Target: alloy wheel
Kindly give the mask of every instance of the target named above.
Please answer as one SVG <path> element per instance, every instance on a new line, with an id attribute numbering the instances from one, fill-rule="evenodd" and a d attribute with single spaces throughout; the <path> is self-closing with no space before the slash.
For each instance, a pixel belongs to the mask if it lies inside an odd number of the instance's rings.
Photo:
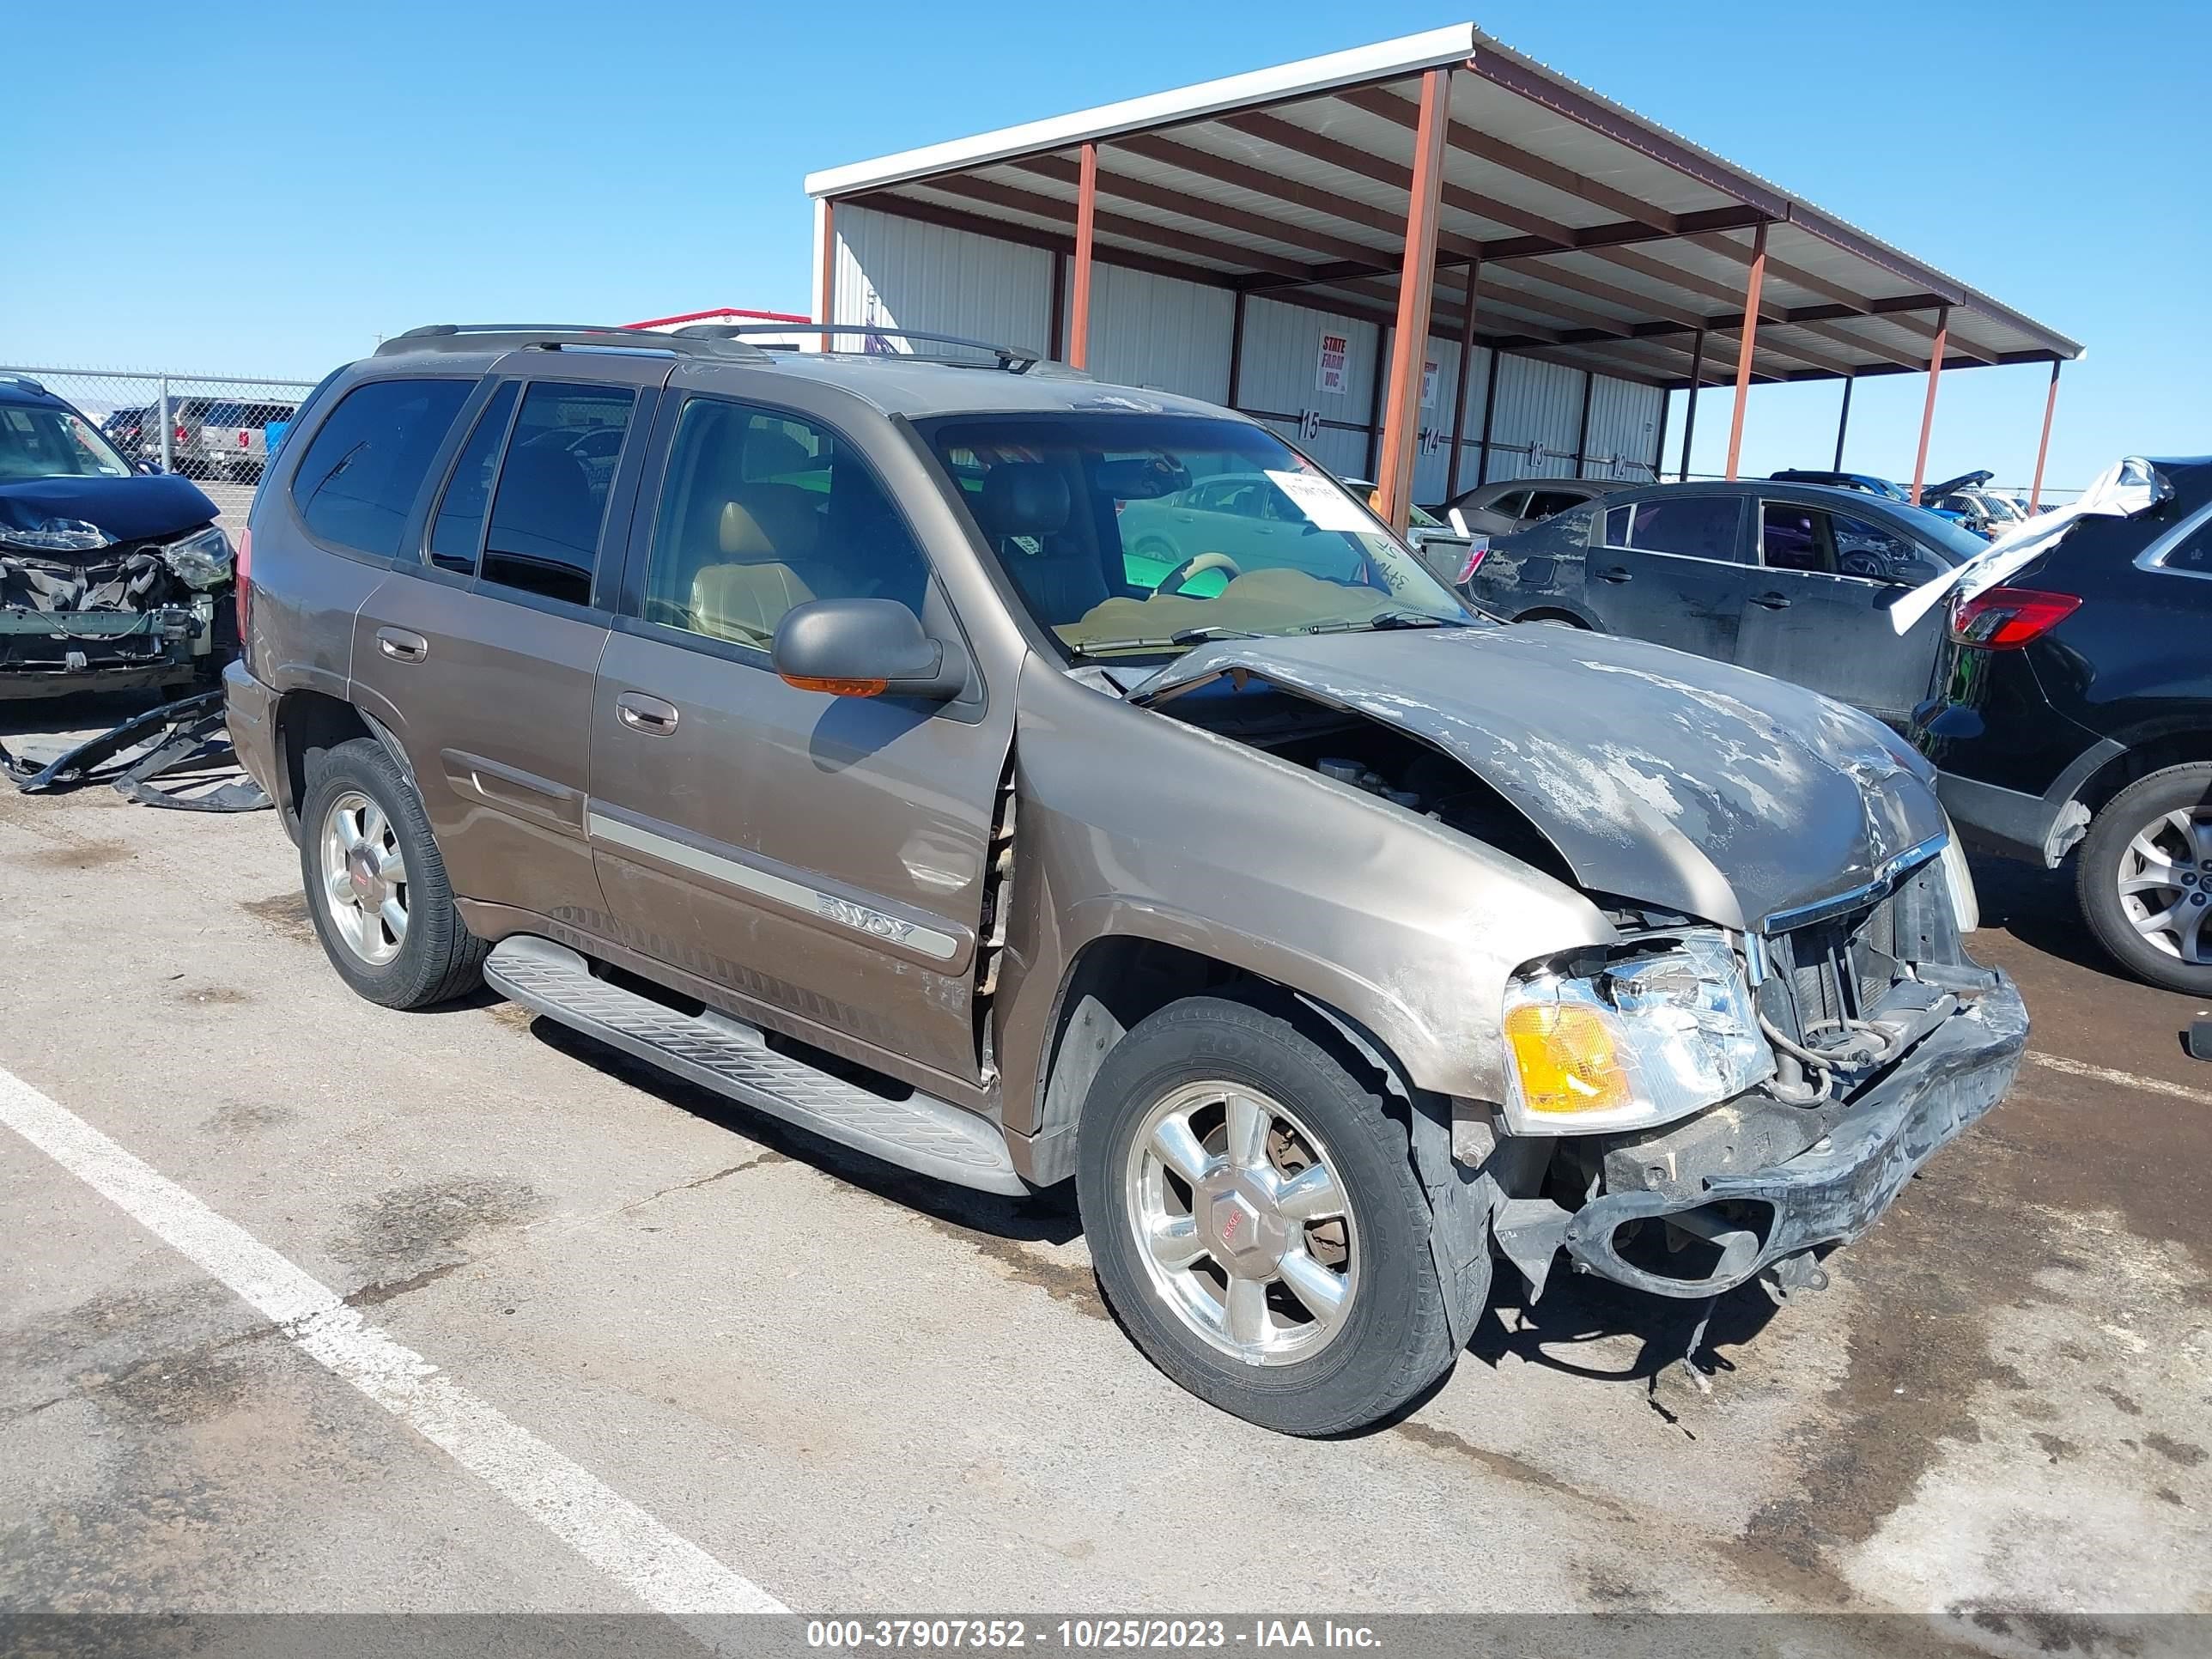
<path id="1" fill-rule="evenodd" d="M 1165 1304 L 1186 1327 L 1215 1349 L 1253 1366 L 1282 1365 L 1310 1358 L 1342 1333 L 1357 1295 L 1363 1267 L 1354 1218 L 1326 1146 L 1281 1103 L 1243 1085 L 1201 1081 L 1175 1088 L 1150 1109 L 1132 1141 L 1125 1173 L 1127 1211 L 1146 1273 Z"/>
<path id="2" fill-rule="evenodd" d="M 2162 813 L 2138 830 L 2120 854 L 2116 885 L 2122 913 L 2150 946 L 2191 966 L 2212 965 L 2212 926 L 2208 926 L 2208 914 L 2212 914 L 2212 807 L 2180 808 Z"/>
<path id="3" fill-rule="evenodd" d="M 380 966 L 393 961 L 404 942 L 409 921 L 409 875 L 397 833 L 382 809 L 364 793 L 349 790 L 336 797 L 326 812 L 319 837 L 319 862 L 327 912 L 336 932 L 349 952 L 368 965 Z"/>

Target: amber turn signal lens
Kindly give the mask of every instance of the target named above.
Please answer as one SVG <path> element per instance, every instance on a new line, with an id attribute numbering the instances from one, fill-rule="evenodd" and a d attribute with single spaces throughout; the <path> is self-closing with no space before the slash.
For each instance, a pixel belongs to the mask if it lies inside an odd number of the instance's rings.
<path id="1" fill-rule="evenodd" d="M 1619 1058 L 1604 1016 L 1598 1010 L 1570 1003 L 1530 1003 L 1510 1008 L 1504 1021 L 1505 1035 L 1512 1050 L 1528 1110 L 1540 1114 L 1570 1114 L 1612 1110 L 1633 1105 L 1627 1072 Z"/>
<path id="2" fill-rule="evenodd" d="M 889 682 L 880 679 L 821 678 L 798 677 L 787 674 L 780 676 L 787 684 L 798 689 L 835 696 L 870 697 L 884 695 Z"/>

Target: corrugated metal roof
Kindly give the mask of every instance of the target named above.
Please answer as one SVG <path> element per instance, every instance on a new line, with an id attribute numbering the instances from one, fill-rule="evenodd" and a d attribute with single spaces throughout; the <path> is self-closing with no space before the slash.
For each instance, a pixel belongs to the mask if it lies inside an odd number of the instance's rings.
<path id="1" fill-rule="evenodd" d="M 1948 314 L 1947 367 L 2074 358 L 2076 342 L 1498 42 L 1469 22 L 810 174 L 808 192 L 1051 249 L 1072 246 L 1082 146 L 1100 147 L 1095 240 L 1097 259 L 1388 322 L 1396 302 L 1421 76 L 1432 69 L 1452 70 L 1433 327 L 1455 336 L 1468 264 L 1480 260 L 1478 339 L 1519 354 L 1667 385 L 1733 375 L 1753 236 L 1764 226 L 1767 254 L 1753 373 L 1764 380 L 1924 369 L 1942 315 Z"/>

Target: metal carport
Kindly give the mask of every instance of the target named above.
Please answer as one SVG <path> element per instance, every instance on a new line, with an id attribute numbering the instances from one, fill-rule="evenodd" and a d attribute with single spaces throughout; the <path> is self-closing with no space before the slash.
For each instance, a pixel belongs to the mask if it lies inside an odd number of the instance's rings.
<path id="1" fill-rule="evenodd" d="M 1579 370 L 1584 447 L 1597 380 L 1672 390 L 1735 383 L 1727 476 L 1735 477 L 1751 384 L 1923 373 L 1928 385 L 1913 488 L 1917 494 L 1942 370 L 2048 362 L 2052 367 L 2034 487 L 2039 495 L 2059 363 L 2081 355 L 2077 343 L 1507 47 L 1468 23 L 811 174 L 805 187 L 817 204 L 817 322 L 863 323 L 840 302 L 840 270 L 866 276 L 838 228 L 840 211 L 883 216 L 940 232 L 940 315 L 898 317 L 906 326 L 945 327 L 980 240 L 1046 255 L 1048 350 L 1080 367 L 1092 360 L 1102 268 L 1213 291 L 1227 299 L 1227 403 L 1244 407 L 1247 316 L 1258 301 L 1296 307 L 1389 331 L 1388 372 L 1374 375 L 1369 425 L 1385 511 L 1403 526 L 1418 446 L 1442 447 L 1447 421 L 1420 424 L 1420 395 L 1431 341 L 1450 348 L 1448 489 L 1460 487 L 1473 363 L 1487 352 L 1486 428 L 1501 356 Z M 1659 471 L 1667 437 L 1662 413 L 1649 465 Z M 1488 432 L 1474 444 L 1479 474 L 1491 460 Z"/>

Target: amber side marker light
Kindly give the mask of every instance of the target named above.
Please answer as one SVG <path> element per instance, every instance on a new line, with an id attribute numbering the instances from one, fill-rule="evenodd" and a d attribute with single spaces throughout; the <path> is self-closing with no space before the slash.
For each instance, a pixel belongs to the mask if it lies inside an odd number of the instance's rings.
<path id="1" fill-rule="evenodd" d="M 809 678 L 784 674 L 780 676 L 786 683 L 798 689 L 836 696 L 870 697 L 884 695 L 888 686 L 888 680 Z"/>

